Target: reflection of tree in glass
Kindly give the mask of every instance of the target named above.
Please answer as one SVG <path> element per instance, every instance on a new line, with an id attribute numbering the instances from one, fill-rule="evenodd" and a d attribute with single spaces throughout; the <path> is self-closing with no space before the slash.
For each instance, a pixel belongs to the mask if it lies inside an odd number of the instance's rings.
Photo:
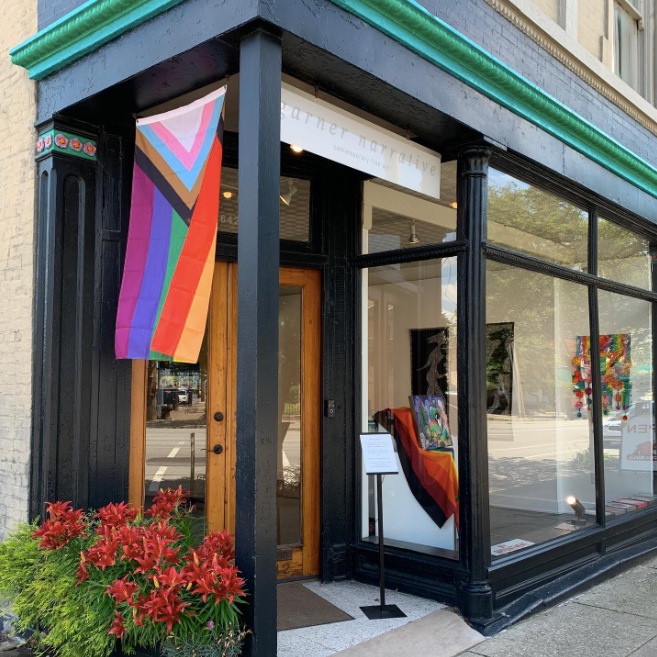
<path id="1" fill-rule="evenodd" d="M 598 222 L 598 271 L 599 275 L 632 285 L 644 288 L 650 288 L 651 261 L 649 240 L 629 231 L 610 221 L 600 218 Z"/>
<path id="2" fill-rule="evenodd" d="M 588 214 L 577 207 L 536 187 L 520 183 L 509 176 L 503 176 L 508 182 L 503 186 L 491 184 L 488 190 L 488 205 L 489 239 L 493 242 L 524 253 L 546 258 L 551 261 L 567 266 L 577 266 L 586 271 L 588 234 Z"/>
<path id="3" fill-rule="evenodd" d="M 562 410 L 567 410 L 571 403 L 572 390 L 571 377 L 571 361 L 573 354 L 569 346 L 577 335 L 588 334 L 588 296 L 586 287 L 508 265 L 490 261 L 487 265 L 487 322 L 513 322 L 514 330 L 513 346 L 519 380 L 513 382 L 515 397 L 522 391 L 526 409 L 530 415 L 534 412 L 557 412 L 557 398 L 562 400 Z"/>

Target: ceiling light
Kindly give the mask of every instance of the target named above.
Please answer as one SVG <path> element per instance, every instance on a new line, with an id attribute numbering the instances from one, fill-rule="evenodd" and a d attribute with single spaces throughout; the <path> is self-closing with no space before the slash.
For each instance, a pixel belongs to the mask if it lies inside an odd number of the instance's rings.
<path id="1" fill-rule="evenodd" d="M 233 194 L 232 192 L 228 191 L 224 191 L 223 193 L 223 197 L 227 199 L 228 199 L 232 198 Z"/>
<path id="2" fill-rule="evenodd" d="M 301 147 L 297 145 L 293 144 L 289 146 L 294 153 L 299 154 L 301 153 L 305 150 Z"/>
<path id="3" fill-rule="evenodd" d="M 457 209 L 457 202 L 452 202 L 451 204 L 450 202 L 450 207 L 454 208 L 452 209 Z"/>
<path id="4" fill-rule="evenodd" d="M 419 238 L 416 233 L 415 223 L 413 222 L 411 226 L 411 232 L 408 241 L 409 244 L 417 244 L 420 242 Z"/>

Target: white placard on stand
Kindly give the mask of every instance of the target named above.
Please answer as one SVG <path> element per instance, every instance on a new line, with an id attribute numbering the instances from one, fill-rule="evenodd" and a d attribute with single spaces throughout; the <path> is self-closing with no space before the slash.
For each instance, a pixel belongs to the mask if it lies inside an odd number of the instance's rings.
<path id="1" fill-rule="evenodd" d="M 369 433 L 360 435 L 363 459 L 366 475 L 387 474 L 398 474 L 398 467 L 394 449 L 392 436 L 387 433 Z"/>

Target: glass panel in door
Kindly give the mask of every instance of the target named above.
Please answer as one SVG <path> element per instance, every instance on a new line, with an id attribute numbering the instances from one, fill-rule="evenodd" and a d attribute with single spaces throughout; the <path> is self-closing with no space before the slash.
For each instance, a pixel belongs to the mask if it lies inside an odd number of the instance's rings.
<path id="1" fill-rule="evenodd" d="M 279 388 L 278 413 L 277 490 L 277 542 L 279 546 L 294 546 L 302 544 L 302 443 L 302 388 L 301 384 L 302 326 L 302 288 L 281 286 L 279 297 L 279 354 L 278 377 Z"/>
<path id="2" fill-rule="evenodd" d="M 198 363 L 185 363 L 157 360 L 148 361 L 147 372 L 144 505 L 147 509 L 160 489 L 181 487 L 190 492 L 189 499 L 194 506 L 196 515 L 205 516 L 205 493 L 207 426 L 206 408 L 208 389 L 208 353 L 206 336 L 202 346 Z"/>

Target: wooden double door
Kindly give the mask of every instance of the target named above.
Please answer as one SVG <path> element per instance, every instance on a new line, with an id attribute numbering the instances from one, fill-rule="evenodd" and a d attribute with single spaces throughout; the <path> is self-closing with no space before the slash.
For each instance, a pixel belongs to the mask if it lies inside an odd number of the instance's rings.
<path id="1" fill-rule="evenodd" d="M 319 574 L 320 525 L 321 341 L 321 273 L 314 269 L 280 268 L 279 319 L 278 416 L 277 427 L 272 427 L 278 438 L 276 474 L 278 553 L 277 563 L 279 579 Z M 234 531 L 235 515 L 239 508 L 235 492 L 236 449 L 237 307 L 237 264 L 219 261 L 215 266 L 210 314 L 208 354 L 206 516 L 211 527 Z"/>

